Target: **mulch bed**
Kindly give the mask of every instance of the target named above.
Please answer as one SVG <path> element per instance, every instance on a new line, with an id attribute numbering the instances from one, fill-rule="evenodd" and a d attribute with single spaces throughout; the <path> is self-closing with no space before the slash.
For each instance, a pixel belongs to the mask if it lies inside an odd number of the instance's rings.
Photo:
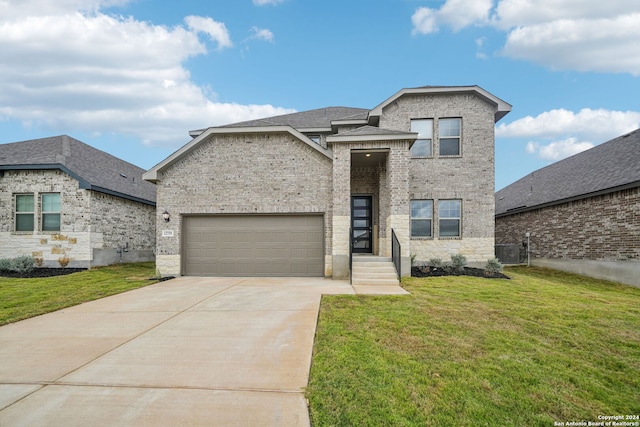
<path id="1" fill-rule="evenodd" d="M 470 276 L 486 278 L 503 279 L 510 279 L 509 277 L 501 273 L 487 274 L 483 269 L 470 267 L 464 267 L 463 272 L 459 273 L 448 271 L 441 267 L 433 267 L 426 266 L 422 267 L 411 267 L 411 277 L 431 277 L 454 276 Z"/>
<path id="2" fill-rule="evenodd" d="M 51 277 L 65 275 L 87 270 L 84 268 L 34 268 L 31 272 L 25 273 L 21 273 L 9 271 L 0 270 L 0 276 L 14 278 L 40 278 Z"/>

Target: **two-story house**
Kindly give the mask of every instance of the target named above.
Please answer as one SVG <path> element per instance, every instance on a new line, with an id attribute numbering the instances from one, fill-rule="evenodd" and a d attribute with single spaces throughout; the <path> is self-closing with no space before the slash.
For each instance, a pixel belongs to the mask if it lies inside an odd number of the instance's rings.
<path id="1" fill-rule="evenodd" d="M 434 258 L 449 259 L 451 254 L 462 253 L 473 263 L 483 263 L 494 255 L 494 124 L 511 110 L 511 106 L 478 86 L 435 87 L 428 86 L 401 90 L 372 109 L 330 107 L 189 132 L 193 139 L 143 176 L 157 185 L 157 268 L 165 275 L 302 276 L 348 277 L 353 254 L 391 256 L 394 249 L 400 251 L 399 274 L 410 274 L 411 257 L 420 262 Z"/>

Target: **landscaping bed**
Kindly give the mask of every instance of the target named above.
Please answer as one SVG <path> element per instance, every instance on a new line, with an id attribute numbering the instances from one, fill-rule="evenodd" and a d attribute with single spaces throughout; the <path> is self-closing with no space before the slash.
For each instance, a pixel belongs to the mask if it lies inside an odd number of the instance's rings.
<path id="1" fill-rule="evenodd" d="M 46 268 L 35 268 L 28 272 L 20 272 L 0 270 L 0 276 L 4 277 L 17 278 L 42 278 L 59 276 L 66 275 L 78 272 L 85 271 L 85 268 Z"/>
<path id="2" fill-rule="evenodd" d="M 468 276 L 501 279 L 511 279 L 503 273 L 495 272 L 489 272 L 483 269 L 470 267 L 465 267 L 459 272 L 454 271 L 453 269 L 442 267 L 418 266 L 411 267 L 411 276 L 419 278 L 430 277 L 455 276 Z"/>

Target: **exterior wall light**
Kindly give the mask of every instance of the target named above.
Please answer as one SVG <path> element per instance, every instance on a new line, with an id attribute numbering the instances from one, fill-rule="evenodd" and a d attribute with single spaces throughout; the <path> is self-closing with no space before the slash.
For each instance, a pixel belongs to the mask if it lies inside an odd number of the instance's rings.
<path id="1" fill-rule="evenodd" d="M 169 222 L 170 220 L 170 216 L 169 212 L 165 209 L 162 215 L 163 218 L 165 222 Z"/>

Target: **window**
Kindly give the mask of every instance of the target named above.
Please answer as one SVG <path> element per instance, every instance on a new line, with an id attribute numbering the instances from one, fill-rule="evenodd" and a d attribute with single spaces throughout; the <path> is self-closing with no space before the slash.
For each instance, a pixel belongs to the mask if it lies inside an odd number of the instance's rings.
<path id="1" fill-rule="evenodd" d="M 311 134 L 313 135 L 308 135 L 308 138 L 312 141 L 317 144 L 320 144 L 321 140 L 321 136 L 317 134 Z"/>
<path id="2" fill-rule="evenodd" d="M 15 196 L 15 231 L 34 231 L 34 196 L 31 194 L 19 194 Z"/>
<path id="3" fill-rule="evenodd" d="M 428 157 L 432 156 L 432 146 L 433 124 L 433 119 L 411 119 L 411 132 L 418 133 L 418 138 L 412 146 L 411 151 L 412 157 Z"/>
<path id="4" fill-rule="evenodd" d="M 460 156 L 461 118 L 450 118 L 448 119 L 439 119 L 439 154 L 442 156 Z"/>
<path id="5" fill-rule="evenodd" d="M 432 237 L 433 200 L 431 200 L 411 200 L 411 237 Z"/>
<path id="6" fill-rule="evenodd" d="M 42 194 L 41 197 L 42 219 L 41 223 L 42 225 L 42 231 L 60 231 L 60 193 L 49 193 L 47 194 Z"/>
<path id="7" fill-rule="evenodd" d="M 441 200 L 438 207 L 439 219 L 439 237 L 459 237 L 461 228 L 461 200 Z"/>

